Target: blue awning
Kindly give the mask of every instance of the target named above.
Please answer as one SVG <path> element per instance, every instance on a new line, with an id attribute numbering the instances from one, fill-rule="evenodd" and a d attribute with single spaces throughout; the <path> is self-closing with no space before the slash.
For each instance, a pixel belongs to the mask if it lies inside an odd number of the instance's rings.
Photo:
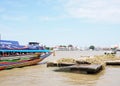
<path id="1" fill-rule="evenodd" d="M 20 52 L 20 53 L 24 52 L 28 53 L 41 52 L 50 52 L 50 50 L 0 50 L 0 52 L 16 52 L 14 53 Z"/>

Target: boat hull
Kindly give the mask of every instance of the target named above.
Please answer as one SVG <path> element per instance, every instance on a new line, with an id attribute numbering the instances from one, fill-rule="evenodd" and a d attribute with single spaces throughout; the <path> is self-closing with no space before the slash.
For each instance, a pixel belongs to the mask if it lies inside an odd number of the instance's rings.
<path id="1" fill-rule="evenodd" d="M 23 62 L 18 63 L 5 66 L 5 69 L 17 68 L 22 67 L 34 65 L 43 60 L 41 59 L 36 59 L 34 60 Z"/>
<path id="2" fill-rule="evenodd" d="M 50 55 L 50 53 L 45 55 L 44 55 L 41 57 L 40 57 L 33 59 L 25 60 L 14 62 L 0 62 L 0 70 L 8 69 L 17 68 L 28 66 L 34 65 L 40 62 L 44 59 Z"/>

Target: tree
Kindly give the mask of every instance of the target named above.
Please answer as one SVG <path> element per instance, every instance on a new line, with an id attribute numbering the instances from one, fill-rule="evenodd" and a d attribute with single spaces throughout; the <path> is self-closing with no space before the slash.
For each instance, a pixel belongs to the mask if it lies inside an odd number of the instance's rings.
<path id="1" fill-rule="evenodd" d="M 89 48 L 89 49 L 94 50 L 95 48 L 94 44 L 93 46 L 92 44 Z"/>
<path id="2" fill-rule="evenodd" d="M 68 47 L 73 47 L 73 45 L 71 44 L 69 44 Z"/>

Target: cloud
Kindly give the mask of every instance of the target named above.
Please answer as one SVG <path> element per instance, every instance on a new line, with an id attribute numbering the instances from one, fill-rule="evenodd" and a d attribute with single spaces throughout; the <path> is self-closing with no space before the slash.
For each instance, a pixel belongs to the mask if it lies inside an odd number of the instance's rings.
<path id="1" fill-rule="evenodd" d="M 40 20 L 49 21 L 53 21 L 63 19 L 70 18 L 83 19 L 89 22 L 91 21 L 94 22 L 106 22 L 119 23 L 120 21 L 120 1 L 118 0 L 58 0 L 59 4 L 60 5 L 56 5 L 54 6 L 56 11 L 55 11 L 56 13 L 58 9 L 60 11 L 62 12 L 57 14 L 59 15 L 51 17 L 47 16 L 40 16 L 39 18 Z M 46 4 L 48 2 L 49 4 L 53 1 L 49 0 L 45 0 Z"/>
<path id="2" fill-rule="evenodd" d="M 63 3 L 63 10 L 64 8 L 66 15 L 67 13 L 67 16 L 75 18 L 83 18 L 87 20 L 102 21 L 111 22 L 109 21 L 114 22 L 119 22 L 120 20 L 120 1 L 118 0 L 67 0 L 66 2 L 63 0 L 60 2 Z"/>
<path id="3" fill-rule="evenodd" d="M 38 19 L 44 21 L 53 21 L 60 20 L 68 17 L 64 15 L 60 15 L 62 16 L 52 16 L 54 17 L 46 16 L 38 16 Z"/>
<path id="4" fill-rule="evenodd" d="M 111 22 L 115 23 L 120 22 L 120 1 L 118 0 L 55 0 L 57 1 L 49 0 L 37 0 L 30 2 L 27 0 L 22 0 L 18 1 L 12 0 L 5 0 L 8 5 L 15 7 L 23 8 L 29 6 L 33 5 L 37 5 L 39 7 L 40 5 L 41 9 L 43 6 L 43 8 L 47 6 L 48 7 L 50 7 L 46 9 L 50 11 L 54 13 L 47 14 L 49 15 L 47 16 L 39 16 L 38 19 L 44 21 L 54 21 L 68 18 L 83 19 L 85 20 L 83 21 L 89 21 L 100 22 L 102 21 L 107 22 Z M 25 20 L 28 19 L 24 16 L 3 16 L 3 19 L 9 20 L 7 19 L 12 20 L 21 21 L 25 19 Z M 0 8 L 0 12 L 3 12 L 5 9 Z M 55 16 L 52 15 L 57 15 Z"/>
<path id="5" fill-rule="evenodd" d="M 27 21 L 28 17 L 26 16 L 12 16 L 8 15 L 4 15 L 0 17 L 5 20 L 15 21 L 19 21 L 22 22 Z"/>

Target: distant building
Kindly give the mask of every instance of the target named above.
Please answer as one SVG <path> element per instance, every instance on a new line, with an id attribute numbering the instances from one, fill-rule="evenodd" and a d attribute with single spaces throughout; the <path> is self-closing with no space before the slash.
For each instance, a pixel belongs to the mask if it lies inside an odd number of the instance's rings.
<path id="1" fill-rule="evenodd" d="M 78 48 L 73 46 L 74 45 L 70 45 L 66 46 L 64 45 L 61 45 L 54 47 L 53 50 L 64 51 L 73 51 L 78 50 Z"/>

